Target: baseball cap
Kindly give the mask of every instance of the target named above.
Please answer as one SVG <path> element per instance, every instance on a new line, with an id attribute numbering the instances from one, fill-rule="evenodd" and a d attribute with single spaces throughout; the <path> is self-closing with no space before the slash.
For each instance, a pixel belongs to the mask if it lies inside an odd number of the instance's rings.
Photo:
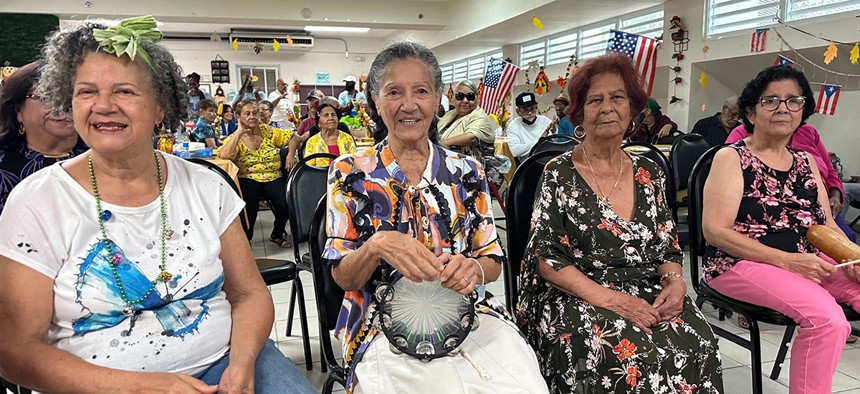
<path id="1" fill-rule="evenodd" d="M 523 92 L 518 95 L 515 100 L 515 104 L 517 108 L 521 108 L 530 106 L 537 105 L 537 102 L 534 93 L 530 92 Z"/>
<path id="2" fill-rule="evenodd" d="M 345 82 L 357 82 L 357 78 L 353 75 L 348 75 L 342 80 Z"/>
<path id="3" fill-rule="evenodd" d="M 314 98 L 321 101 L 321 100 L 325 98 L 325 96 L 323 92 L 317 89 L 310 91 L 306 99 Z"/>

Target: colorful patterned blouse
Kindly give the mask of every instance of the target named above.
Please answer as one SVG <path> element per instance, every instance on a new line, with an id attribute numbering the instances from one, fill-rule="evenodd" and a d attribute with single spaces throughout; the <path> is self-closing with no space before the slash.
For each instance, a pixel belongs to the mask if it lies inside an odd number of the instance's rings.
<path id="1" fill-rule="evenodd" d="M 767 246 L 791 253 L 817 253 L 818 251 L 806 237 L 806 232 L 812 225 L 825 223 L 826 217 L 818 198 L 818 187 L 805 152 L 797 148 L 785 147 L 793 155 L 793 163 L 787 171 L 776 170 L 768 166 L 752 153 L 742 140 L 729 146 L 736 150 L 739 156 L 744 184 L 742 197 L 733 226 L 734 230 Z M 710 280 L 731 269 L 740 259 L 708 244 L 703 271 L 704 279 Z"/>
<path id="2" fill-rule="evenodd" d="M 251 150 L 240 140 L 237 145 L 237 155 L 231 160 L 239 167 L 238 177 L 250 179 L 263 183 L 272 181 L 282 176 L 281 170 L 282 168 L 279 153 L 279 148 L 285 148 L 293 135 L 293 131 L 274 128 L 261 124 L 262 143 L 257 150 Z M 229 140 L 237 137 L 233 134 L 227 138 L 215 154 L 220 153 L 220 149 L 227 145 Z"/>
<path id="3" fill-rule="evenodd" d="M 80 139 L 75 147 L 70 152 L 70 156 L 61 159 L 53 158 L 46 158 L 39 152 L 29 148 L 25 145 L 0 149 L 0 213 L 2 213 L 9 194 L 13 188 L 25 178 L 42 169 L 56 162 L 69 159 L 79 155 L 89 149 Z"/>
<path id="4" fill-rule="evenodd" d="M 484 172 L 476 160 L 431 144 L 428 162 L 421 182 L 416 186 L 409 185 L 406 176 L 399 167 L 386 139 L 371 149 L 343 156 L 334 161 L 329 171 L 327 229 L 329 237 L 322 256 L 335 266 L 346 256 L 355 251 L 377 231 L 393 230 L 413 235 L 437 255 L 446 252 L 459 253 L 474 258 L 487 256 L 503 264 L 505 257 L 494 224 L 487 181 Z M 377 304 L 372 294 L 374 281 L 388 279 L 393 268 L 385 262 L 380 262 L 372 277 L 361 290 L 346 292 L 336 326 L 336 334 L 343 342 L 344 359 L 347 367 L 347 390 L 353 388 L 355 366 L 378 332 L 370 323 Z M 487 298 L 476 306 L 479 312 L 506 319 L 510 318 L 503 306 L 488 293 Z"/>
<path id="5" fill-rule="evenodd" d="M 326 143 L 321 135 L 323 133 L 317 133 L 308 139 L 305 145 L 304 153 L 304 157 L 318 153 L 331 153 Z M 341 155 L 356 152 L 356 145 L 353 137 L 349 134 L 339 131 L 338 132 L 337 145 Z M 330 163 L 330 160 L 325 158 L 319 158 L 308 162 L 309 165 L 320 167 L 328 167 Z"/>

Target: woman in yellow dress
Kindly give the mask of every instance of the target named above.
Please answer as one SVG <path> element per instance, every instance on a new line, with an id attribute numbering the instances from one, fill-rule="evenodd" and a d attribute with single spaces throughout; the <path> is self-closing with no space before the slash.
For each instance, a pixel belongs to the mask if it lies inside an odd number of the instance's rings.
<path id="1" fill-rule="evenodd" d="M 304 150 L 304 157 L 318 153 L 329 153 L 338 156 L 350 153 L 355 153 L 357 149 L 354 139 L 350 134 L 343 132 L 337 129 L 339 114 L 335 107 L 327 103 L 321 105 L 317 112 L 317 123 L 320 128 L 320 132 L 314 135 L 307 140 Z M 320 167 L 328 167 L 331 161 L 326 158 L 319 158 L 308 161 L 309 165 Z"/>

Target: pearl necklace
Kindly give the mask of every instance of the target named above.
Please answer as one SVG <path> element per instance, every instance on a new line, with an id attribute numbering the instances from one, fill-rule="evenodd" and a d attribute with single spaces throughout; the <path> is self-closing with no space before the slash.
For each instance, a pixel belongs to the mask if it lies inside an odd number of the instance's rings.
<path id="1" fill-rule="evenodd" d="M 615 191 L 618 185 L 623 174 L 624 165 L 623 164 L 623 157 L 619 156 L 620 160 L 619 163 L 619 173 L 614 185 L 613 186 L 608 195 L 604 194 L 600 186 L 599 180 L 596 178 L 594 170 L 586 151 L 584 144 L 579 144 L 582 148 L 584 157 L 588 165 L 593 179 L 598 190 L 599 196 L 599 200 L 603 202 L 609 209 L 612 209 L 612 204 L 610 198 Z"/>
<path id="2" fill-rule="evenodd" d="M 102 209 L 100 196 L 96 180 L 91 153 L 88 158 L 88 166 L 91 183 L 96 203 L 98 224 L 105 247 L 111 263 L 110 267 L 117 284 L 120 295 L 126 306 L 122 309 L 122 314 L 129 317 L 136 313 L 134 305 L 146 299 L 155 288 L 158 282 L 167 283 L 173 275 L 166 271 L 166 241 L 171 231 L 167 226 L 167 216 L 163 190 L 164 188 L 160 161 L 158 154 L 154 152 L 158 182 L 161 223 L 161 255 L 159 267 L 160 271 L 146 292 L 137 299 L 129 300 L 126 294 L 116 267 L 122 263 L 122 254 L 114 254 L 110 246 L 111 242 L 106 233 L 104 221 L 109 220 L 112 215 L 110 211 Z"/>

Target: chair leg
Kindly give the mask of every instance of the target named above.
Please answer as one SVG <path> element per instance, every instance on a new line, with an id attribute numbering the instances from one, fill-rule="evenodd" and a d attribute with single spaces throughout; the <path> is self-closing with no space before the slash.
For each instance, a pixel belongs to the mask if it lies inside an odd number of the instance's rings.
<path id="1" fill-rule="evenodd" d="M 322 373 L 326 373 L 328 371 L 328 367 L 327 362 L 325 355 L 324 342 L 323 343 L 321 336 L 319 341 L 320 345 L 321 365 L 321 371 Z M 325 335 L 329 335 L 323 333 L 327 332 L 321 328 L 320 329 L 320 336 Z"/>
<path id="2" fill-rule="evenodd" d="M 761 349 L 760 334 L 758 322 L 748 316 L 745 316 L 749 322 L 750 329 L 751 358 L 752 380 L 752 390 L 753 394 L 762 394 L 763 392 L 762 380 Z"/>
<path id="3" fill-rule="evenodd" d="M 796 329 L 796 326 L 792 325 L 787 327 L 786 328 L 772 371 L 770 375 L 770 379 L 777 380 L 781 372 L 782 367 L 787 353 L 790 346 L 790 343 Z"/>
<path id="4" fill-rule="evenodd" d="M 494 183 L 488 181 L 489 187 L 491 194 L 491 196 L 495 198 L 499 204 L 500 207 L 504 215 L 505 213 L 506 215 L 506 208 L 499 192 Z"/>
<path id="5" fill-rule="evenodd" d="M 313 363 L 311 351 L 310 340 L 304 294 L 301 284 L 297 277 L 296 281 L 294 283 L 296 286 L 298 297 L 297 297 L 300 319 L 300 323 L 302 334 L 302 338 L 307 370 L 313 370 Z"/>
<path id="6" fill-rule="evenodd" d="M 301 283 L 297 275 L 296 279 L 293 280 L 292 287 L 291 295 L 289 303 L 290 305 L 288 312 L 286 332 L 287 337 L 291 336 L 294 313 L 296 302 L 297 288 L 301 288 Z"/>

